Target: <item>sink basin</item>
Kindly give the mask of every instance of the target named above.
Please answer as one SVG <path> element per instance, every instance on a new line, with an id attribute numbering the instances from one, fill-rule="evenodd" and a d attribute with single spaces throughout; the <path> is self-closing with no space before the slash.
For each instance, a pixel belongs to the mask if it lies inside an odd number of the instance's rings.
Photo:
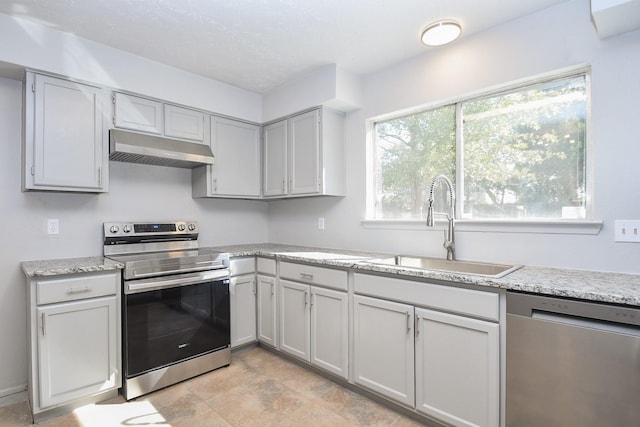
<path id="1" fill-rule="evenodd" d="M 424 257 L 399 255 L 386 258 L 367 260 L 366 263 L 376 264 L 397 266 L 427 270 L 465 274 L 478 275 L 488 277 L 497 278 L 502 277 L 522 267 L 521 265 L 510 265 L 480 262 L 464 261 L 451 261 L 444 259 Z"/>

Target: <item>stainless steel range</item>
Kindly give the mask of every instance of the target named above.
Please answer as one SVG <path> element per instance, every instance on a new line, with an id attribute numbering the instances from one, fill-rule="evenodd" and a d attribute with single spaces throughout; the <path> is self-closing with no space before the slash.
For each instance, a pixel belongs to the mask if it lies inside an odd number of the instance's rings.
<path id="1" fill-rule="evenodd" d="M 125 264 L 122 274 L 123 282 L 122 328 L 123 332 L 123 395 L 128 400 L 226 365 L 230 364 L 229 254 L 198 248 L 198 224 L 194 221 L 171 221 L 173 222 L 140 223 L 126 222 L 104 223 L 104 255 Z"/>

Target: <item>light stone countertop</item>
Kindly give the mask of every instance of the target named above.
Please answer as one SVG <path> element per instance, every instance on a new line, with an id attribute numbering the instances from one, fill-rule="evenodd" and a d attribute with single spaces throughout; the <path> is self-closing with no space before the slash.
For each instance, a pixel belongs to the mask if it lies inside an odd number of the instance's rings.
<path id="1" fill-rule="evenodd" d="M 349 251 L 334 249 L 274 244 L 246 244 L 248 245 L 220 246 L 212 249 L 227 252 L 232 256 L 258 256 L 275 257 L 282 260 L 300 261 L 322 265 L 354 269 L 363 273 L 382 273 L 409 279 L 413 278 L 430 279 L 440 282 L 451 282 L 509 290 L 528 292 L 552 296 L 575 298 L 593 301 L 640 306 L 640 275 L 543 267 L 525 266 L 501 278 L 497 278 L 468 274 L 462 274 L 365 263 L 367 259 L 387 256 L 391 254 L 368 252 Z"/>
<path id="2" fill-rule="evenodd" d="M 223 252 L 228 252 L 231 257 L 252 256 L 262 256 L 291 261 L 304 262 L 332 267 L 353 269 L 363 273 L 380 273 L 408 279 L 415 278 L 439 282 L 450 282 L 501 289 L 529 292 L 552 296 L 567 297 L 602 302 L 640 306 L 640 275 L 530 266 L 525 266 L 501 278 L 497 278 L 468 274 L 462 274 L 383 265 L 369 264 L 367 260 L 391 255 L 391 254 L 289 245 L 264 243 L 218 246 L 209 248 Z M 21 267 L 27 277 L 40 277 L 121 269 L 125 265 L 101 256 L 92 257 L 31 261 L 22 262 Z"/>
<path id="3" fill-rule="evenodd" d="M 25 261 L 21 263 L 22 270 L 27 278 L 53 276 L 91 272 L 107 271 L 116 270 L 124 268 L 124 264 L 109 259 L 101 256 L 87 257 L 61 259 L 43 260 Z"/>

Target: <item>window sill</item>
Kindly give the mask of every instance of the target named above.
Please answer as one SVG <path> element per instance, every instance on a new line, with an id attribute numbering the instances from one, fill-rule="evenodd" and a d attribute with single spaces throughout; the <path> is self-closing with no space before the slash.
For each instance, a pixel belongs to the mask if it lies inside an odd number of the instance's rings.
<path id="1" fill-rule="evenodd" d="M 495 232 L 518 233 L 564 234 L 597 235 L 601 230 L 603 222 L 591 220 L 455 220 L 456 231 L 471 232 Z M 380 219 L 362 219 L 361 223 L 362 227 L 373 229 L 410 230 L 423 230 L 427 229 L 425 220 L 402 220 Z M 436 228 L 446 227 L 446 220 L 436 220 Z"/>

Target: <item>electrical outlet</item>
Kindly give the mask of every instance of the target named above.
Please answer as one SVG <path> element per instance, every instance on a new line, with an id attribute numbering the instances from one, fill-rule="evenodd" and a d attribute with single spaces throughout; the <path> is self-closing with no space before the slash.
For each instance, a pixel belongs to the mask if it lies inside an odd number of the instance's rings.
<path id="1" fill-rule="evenodd" d="M 620 242 L 640 242 L 640 220 L 615 220 L 615 241 Z"/>
<path id="2" fill-rule="evenodd" d="M 318 229 L 320 230 L 324 230 L 325 228 L 325 219 L 323 217 L 319 217 L 321 218 L 318 218 Z"/>
<path id="3" fill-rule="evenodd" d="M 60 231 L 59 228 L 59 220 L 57 219 L 48 219 L 47 222 L 47 233 L 50 235 L 58 235 Z"/>

